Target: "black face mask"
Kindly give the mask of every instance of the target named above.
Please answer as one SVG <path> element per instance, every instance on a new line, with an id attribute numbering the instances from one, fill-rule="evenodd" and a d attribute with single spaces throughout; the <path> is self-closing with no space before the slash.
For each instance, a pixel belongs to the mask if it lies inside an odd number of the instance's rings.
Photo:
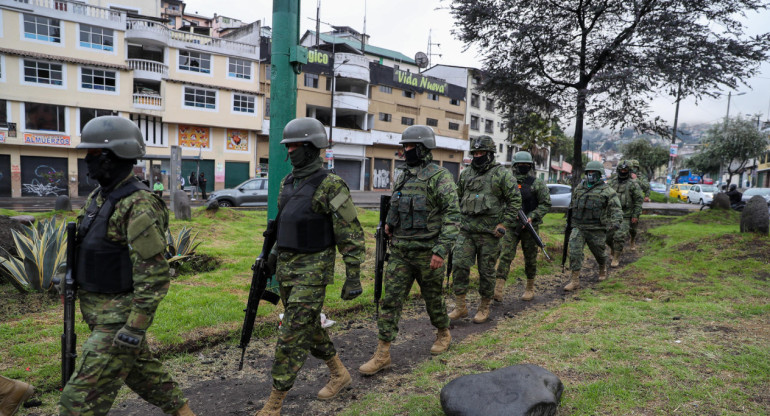
<path id="1" fill-rule="evenodd" d="M 517 172 L 522 175 L 525 175 L 529 173 L 531 169 L 531 166 L 528 164 L 517 164 L 516 167 Z"/>
<path id="2" fill-rule="evenodd" d="M 413 148 L 405 151 L 404 154 L 405 160 L 407 165 L 411 167 L 419 165 L 421 160 L 419 155 L 417 145 Z"/>
<path id="3" fill-rule="evenodd" d="M 113 178 L 114 165 L 113 160 L 108 151 L 103 150 L 101 154 L 97 155 L 89 154 L 86 155 L 85 160 L 88 171 L 88 177 L 97 181 L 103 186 L 110 182 Z"/>
<path id="4" fill-rule="evenodd" d="M 490 152 L 486 152 L 482 155 L 473 157 L 472 161 L 471 163 L 474 168 L 482 168 L 489 163 L 491 159 L 490 156 Z"/>
<path id="5" fill-rule="evenodd" d="M 630 171 L 626 170 L 624 171 L 620 170 L 622 171 L 618 171 L 618 178 L 621 179 L 628 179 L 630 175 Z"/>
<path id="6" fill-rule="evenodd" d="M 291 163 L 294 168 L 300 168 L 306 166 L 317 158 L 319 154 L 318 149 L 311 145 L 306 144 L 301 146 L 288 154 Z"/>

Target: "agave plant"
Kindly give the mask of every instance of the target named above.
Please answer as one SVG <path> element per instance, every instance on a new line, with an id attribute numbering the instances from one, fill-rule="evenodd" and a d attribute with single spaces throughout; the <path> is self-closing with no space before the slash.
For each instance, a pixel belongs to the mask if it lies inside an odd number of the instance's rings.
<path id="1" fill-rule="evenodd" d="M 66 230 L 63 223 L 57 225 L 55 218 L 48 220 L 42 220 L 35 226 L 29 227 L 25 226 L 23 232 L 12 230 L 14 240 L 19 257 L 15 257 L 7 253 L 0 257 L 0 267 L 4 268 L 11 281 L 17 289 L 44 292 L 51 290 L 53 286 L 52 280 L 59 267 L 66 262 Z"/>
<path id="2" fill-rule="evenodd" d="M 167 232 L 167 237 L 168 245 L 166 254 L 166 258 L 170 261 L 177 261 L 190 256 L 194 254 L 196 249 L 200 244 L 200 242 L 195 243 L 198 233 L 192 234 L 192 229 L 185 226 L 175 237 L 170 230 Z"/>

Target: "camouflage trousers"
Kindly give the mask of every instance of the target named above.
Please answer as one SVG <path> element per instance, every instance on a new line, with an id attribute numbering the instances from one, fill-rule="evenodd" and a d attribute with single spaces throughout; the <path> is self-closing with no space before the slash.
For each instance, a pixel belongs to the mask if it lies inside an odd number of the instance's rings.
<path id="1" fill-rule="evenodd" d="M 637 223 L 630 224 L 630 234 L 631 238 L 635 238 L 636 237 L 639 224 L 639 221 L 635 222 Z"/>
<path id="2" fill-rule="evenodd" d="M 453 265 L 452 273 L 453 277 L 453 286 L 455 295 L 463 295 L 468 293 L 470 269 L 472 265 L 478 262 L 479 280 L 479 294 L 485 298 L 490 298 L 494 295 L 495 279 L 495 267 L 500 251 L 500 239 L 491 234 L 485 233 L 472 233 L 461 230 L 456 240 L 452 255 Z"/>
<path id="3" fill-rule="evenodd" d="M 398 331 L 398 327 L 404 302 L 408 295 L 415 280 L 418 284 L 432 325 L 437 328 L 448 328 L 450 323 L 446 310 L 446 306 L 442 290 L 444 274 L 444 267 L 433 270 L 429 267 L 432 254 L 432 250 L 406 250 L 393 247 L 390 254 L 390 259 L 387 265 L 384 283 L 384 294 L 378 326 L 379 333 L 378 338 L 383 341 L 390 342 L 395 341 Z"/>
<path id="4" fill-rule="evenodd" d="M 624 217 L 620 224 L 620 227 L 615 231 L 607 231 L 606 243 L 611 249 L 617 253 L 622 253 L 627 240 L 628 240 L 630 230 L 632 225 L 630 217 L 626 218 Z"/>
<path id="5" fill-rule="evenodd" d="M 300 370 L 304 364 L 309 353 L 315 357 L 324 361 L 331 359 L 337 354 L 326 329 L 321 327 L 320 316 L 325 296 L 326 286 L 303 286 L 299 285 L 289 286 L 282 284 L 280 288 L 281 297 L 284 308 L 284 315 L 275 351 L 275 357 L 272 369 L 273 386 L 276 390 L 285 391 L 291 389 Z"/>
<path id="6" fill-rule="evenodd" d="M 145 400 L 170 414 L 182 407 L 187 401 L 175 382 L 157 359 L 152 357 L 145 340 L 138 349 L 113 346 L 113 340 L 116 334 L 123 326 L 123 324 L 93 325 L 91 334 L 85 343 L 79 360 L 72 376 L 63 390 L 60 400 L 60 415 L 80 415 L 85 416 L 104 415 L 108 413 L 119 390 L 124 383 Z"/>
<path id="7" fill-rule="evenodd" d="M 509 231 L 502 239 L 501 244 L 501 251 L 497 267 L 496 274 L 497 279 L 501 279 L 506 280 L 510 271 L 511 263 L 515 257 L 518 244 L 520 242 L 524 256 L 525 264 L 525 274 L 527 279 L 535 279 L 537 272 L 537 258 L 539 249 L 532 235 L 525 229 L 521 229 L 516 232 Z M 534 226 L 534 230 L 538 231 L 538 227 Z"/>
<path id="8" fill-rule="evenodd" d="M 606 253 L 606 232 L 603 230 L 581 230 L 578 228 L 573 228 L 569 240 L 569 269 L 572 271 L 578 271 L 582 268 L 584 256 L 584 247 L 586 243 L 593 254 L 597 262 L 600 266 L 606 264 L 608 257 Z"/>

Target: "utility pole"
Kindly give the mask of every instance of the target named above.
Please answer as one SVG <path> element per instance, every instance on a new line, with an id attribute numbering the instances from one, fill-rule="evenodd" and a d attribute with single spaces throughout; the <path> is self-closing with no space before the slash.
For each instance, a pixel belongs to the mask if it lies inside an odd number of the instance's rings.
<path id="1" fill-rule="evenodd" d="M 671 149 L 673 146 L 676 142 L 678 123 L 678 118 L 679 108 L 681 97 L 681 77 L 679 78 L 676 98 L 675 115 L 674 122 L 672 132 Z M 670 189 L 671 184 L 674 179 L 673 170 L 674 160 L 674 156 L 670 154 L 670 158 L 668 168 L 668 177 L 666 183 L 666 190 L 665 197 L 667 202 L 669 201 Z"/>

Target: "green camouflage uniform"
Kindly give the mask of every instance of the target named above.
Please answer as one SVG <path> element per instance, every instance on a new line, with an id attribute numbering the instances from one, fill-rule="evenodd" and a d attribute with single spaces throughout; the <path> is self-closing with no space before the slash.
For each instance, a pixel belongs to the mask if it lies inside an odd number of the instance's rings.
<path id="1" fill-rule="evenodd" d="M 509 231 L 513 230 L 515 218 L 521 206 L 521 196 L 518 190 L 516 180 L 510 170 L 497 163 L 490 163 L 479 170 L 472 165 L 463 170 L 459 177 L 457 190 L 461 215 L 460 233 L 455 243 L 453 253 L 453 286 L 455 295 L 464 295 L 468 292 L 470 268 L 478 258 L 479 281 L 479 293 L 484 298 L 492 298 L 495 284 L 495 266 L 500 250 L 500 239 L 493 234 L 497 225 L 502 223 Z"/>
<path id="2" fill-rule="evenodd" d="M 275 352 L 275 358 L 272 369 L 273 387 L 280 391 L 287 391 L 292 387 L 299 371 L 306 360 L 308 353 L 326 362 L 337 354 L 327 332 L 320 324 L 320 315 L 325 298 L 326 286 L 334 282 L 335 245 L 322 251 L 314 253 L 298 253 L 274 249 L 277 254 L 276 276 L 280 284 L 280 293 L 285 312 Z M 342 256 L 348 276 L 359 276 L 365 251 L 363 231 L 347 185 L 341 177 L 331 173 L 321 182 L 312 198 L 312 208 L 314 212 L 331 216 L 336 247 Z M 299 186 L 313 171 L 299 178 L 295 175 L 294 187 Z"/>
<path id="3" fill-rule="evenodd" d="M 167 293 L 170 285 L 169 267 L 162 250 L 152 257 L 144 259 L 138 253 L 142 241 L 139 236 L 131 236 L 129 231 L 133 222 L 145 214 L 154 220 L 154 224 L 164 243 L 169 219 L 167 208 L 160 198 L 148 191 L 140 190 L 118 201 L 109 220 L 106 236 L 109 240 L 129 245 L 129 253 L 133 266 L 133 291 L 119 294 L 106 294 L 78 290 L 82 315 L 92 332 L 83 346 L 81 355 L 73 374 L 63 391 L 60 401 L 60 415 L 104 415 L 108 413 L 119 389 L 124 383 L 144 399 L 168 413 L 173 413 L 185 404 L 186 400 L 175 382 L 157 359 L 153 358 L 144 339 L 137 349 L 112 345 L 117 333 L 124 325 L 144 331 L 150 327 L 159 304 Z M 106 200 L 101 194 L 92 193 L 78 216 L 78 224 L 83 220 L 86 209 L 94 197 L 100 207 Z"/>
<path id="4" fill-rule="evenodd" d="M 607 230 L 618 229 L 622 220 L 622 214 L 621 205 L 617 195 L 613 189 L 605 183 L 601 182 L 589 188 L 584 180 L 578 186 L 573 193 L 569 207 L 572 211 L 571 221 L 573 228 L 569 240 L 570 271 L 579 271 L 582 267 L 584 255 L 584 247 L 586 243 L 600 266 L 606 265 L 607 257 L 605 248 Z"/>
<path id="5" fill-rule="evenodd" d="M 448 328 L 450 324 L 442 291 L 444 267 L 433 270 L 429 267 L 433 253 L 445 260 L 458 234 L 457 224 L 460 220 L 456 185 L 450 172 L 431 162 L 432 157 L 427 155 L 422 166 L 406 167 L 396 181 L 386 222 L 392 233 L 392 245 L 384 283 L 385 291 L 378 327 L 380 340 L 388 342 L 395 340 L 403 304 L 407 297 L 415 280 L 418 284 L 432 325 L 440 329 Z"/>
<path id="6" fill-rule="evenodd" d="M 629 178 L 622 181 L 616 176 L 608 181 L 607 185 L 615 191 L 621 204 L 623 219 L 619 228 L 614 232 L 607 232 L 607 243 L 617 254 L 622 252 L 626 241 L 629 235 L 629 231 L 633 223 L 630 221 L 635 218 L 638 219 L 642 211 L 643 194 L 637 182 Z"/>
<path id="7" fill-rule="evenodd" d="M 637 176 L 637 178 L 633 179 L 638 185 L 643 193 L 643 198 L 650 198 L 651 187 L 648 179 L 645 174 L 639 172 L 634 169 L 634 172 Z M 635 223 L 630 225 L 630 234 L 631 238 L 635 238 L 637 234 L 637 230 L 640 222 Z"/>
<path id="8" fill-rule="evenodd" d="M 501 241 L 501 252 L 496 274 L 496 278 L 506 280 L 510 271 L 511 263 L 515 257 L 518 244 L 521 242 L 525 263 L 525 274 L 527 279 L 534 279 L 537 273 L 537 257 L 539 249 L 534 239 L 529 232 L 525 229 L 523 224 L 519 221 L 517 215 L 514 227 L 508 229 L 506 234 Z M 535 209 L 527 214 L 527 217 L 532 219 L 532 226 L 537 232 L 544 216 L 548 213 L 551 206 L 550 193 L 544 181 L 537 177 L 532 185 L 532 192 L 537 199 L 539 205 Z M 515 174 L 520 189 L 528 175 Z"/>

